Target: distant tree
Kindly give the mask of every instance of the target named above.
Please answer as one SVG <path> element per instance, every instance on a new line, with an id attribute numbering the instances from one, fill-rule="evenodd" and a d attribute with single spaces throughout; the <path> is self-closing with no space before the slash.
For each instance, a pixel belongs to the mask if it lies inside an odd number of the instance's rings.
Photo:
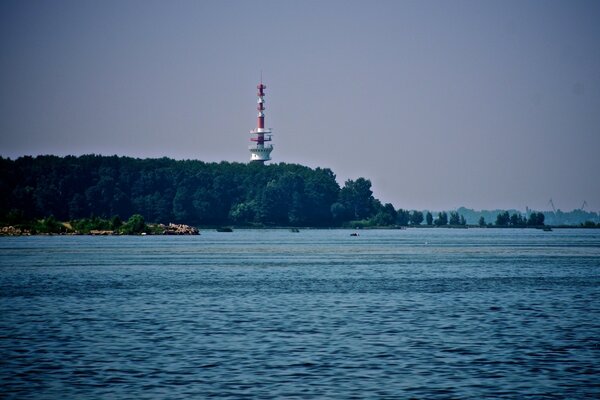
<path id="1" fill-rule="evenodd" d="M 415 211 L 412 212 L 410 216 L 410 223 L 413 225 L 420 225 L 423 221 L 423 213 L 415 210 Z"/>
<path id="2" fill-rule="evenodd" d="M 190 187 L 186 185 L 181 185 L 177 190 L 172 203 L 172 208 L 174 216 L 175 222 L 186 223 L 190 223 L 194 224 L 199 222 L 195 216 L 195 212 L 194 207 L 192 201 L 192 195 Z"/>
<path id="3" fill-rule="evenodd" d="M 507 226 L 510 220 L 510 216 L 507 210 L 503 212 L 498 214 L 497 216 L 495 225 L 498 226 Z"/>
<path id="4" fill-rule="evenodd" d="M 126 234 L 139 234 L 146 231 L 146 226 L 145 221 L 143 216 L 139 214 L 135 214 L 130 217 L 128 221 L 120 229 Z"/>
<path id="5" fill-rule="evenodd" d="M 397 212 L 394 207 L 391 203 L 386 203 L 383 207 L 383 211 L 390 216 L 390 217 L 392 221 L 390 225 L 395 223 L 395 222 L 397 218 Z"/>
<path id="6" fill-rule="evenodd" d="M 513 213 L 510 217 L 509 224 L 514 227 L 518 227 L 525 226 L 526 222 L 526 221 L 520 213 Z"/>
<path id="7" fill-rule="evenodd" d="M 256 213 L 255 205 L 254 202 L 241 202 L 243 203 L 238 203 L 232 206 L 229 213 L 229 219 L 233 222 L 240 224 L 245 224 L 254 221 Z"/>
<path id="8" fill-rule="evenodd" d="M 537 212 L 532 212 L 527 219 L 527 223 L 526 221 L 527 226 L 536 226 L 537 224 Z"/>
<path id="9" fill-rule="evenodd" d="M 510 216 L 509 220 L 509 224 L 512 226 L 517 226 L 518 224 L 518 219 L 519 215 L 515 213 L 514 213 Z"/>
<path id="10" fill-rule="evenodd" d="M 288 209 L 291 199 L 289 198 L 291 194 L 286 186 L 287 186 L 287 182 L 280 182 L 276 179 L 272 179 L 266 186 L 263 191 L 257 204 L 257 220 L 262 223 L 276 225 L 285 225 L 288 221 Z"/>
<path id="11" fill-rule="evenodd" d="M 395 221 L 395 219 L 393 215 L 389 213 L 384 210 L 382 210 L 377 213 L 373 219 L 374 224 L 377 226 L 389 226 L 394 225 Z"/>
<path id="12" fill-rule="evenodd" d="M 400 226 L 408 226 L 410 218 L 410 214 L 408 210 L 400 209 L 397 212 L 397 224 Z"/>
<path id="13" fill-rule="evenodd" d="M 448 216 L 446 212 L 439 212 L 438 215 L 439 216 L 435 219 L 434 224 L 437 226 L 444 226 L 448 224 Z"/>
<path id="14" fill-rule="evenodd" d="M 327 226 L 331 224 L 332 220 L 331 207 L 338 199 L 340 188 L 335 179 L 335 174 L 329 169 L 317 168 L 313 171 L 304 171 L 305 182 L 304 187 L 304 198 L 305 204 L 304 211 L 307 223 L 311 225 L 322 226 Z"/>
<path id="15" fill-rule="evenodd" d="M 433 217 L 431 213 L 431 212 L 428 211 L 426 214 L 426 223 L 429 227 L 430 226 L 433 224 Z"/>
<path id="16" fill-rule="evenodd" d="M 453 211 L 451 212 L 450 213 L 449 224 L 452 225 L 459 225 L 460 223 L 460 217 L 458 213 L 458 212 Z"/>
<path id="17" fill-rule="evenodd" d="M 346 209 L 350 211 L 352 218 L 359 220 L 369 217 L 372 211 L 372 203 L 373 199 L 370 180 L 365 179 L 361 177 L 355 181 L 351 180 L 346 180 L 344 187 L 340 190 L 339 197 L 339 201 Z"/>
<path id="18" fill-rule="evenodd" d="M 463 215 L 460 215 L 460 219 L 459 224 L 463 226 L 466 226 L 466 220 Z"/>
<path id="19" fill-rule="evenodd" d="M 345 206 L 339 202 L 335 202 L 330 206 L 330 210 L 333 221 L 338 223 L 349 218 L 349 213 Z"/>
<path id="20" fill-rule="evenodd" d="M 218 211 L 218 206 L 219 200 L 211 189 L 210 185 L 203 185 L 198 187 L 191 193 L 192 215 L 192 219 L 200 224 L 218 224 L 221 220 Z M 152 206 L 148 208 L 152 211 Z M 153 214 L 148 213 L 147 215 L 151 215 Z"/>
<path id="21" fill-rule="evenodd" d="M 545 215 L 543 213 L 539 212 L 538 213 L 538 225 L 542 226 L 545 225 Z"/>
<path id="22" fill-rule="evenodd" d="M 391 203 L 387 203 L 383 206 L 376 200 L 374 205 L 374 209 L 375 208 L 379 210 L 373 219 L 374 224 L 377 226 L 390 226 L 395 224 L 397 219 L 397 212 Z"/>
<path id="23" fill-rule="evenodd" d="M 111 221 L 110 221 L 96 217 L 91 218 L 85 218 L 76 220 L 72 220 L 70 223 L 72 227 L 75 231 L 79 233 L 86 234 L 93 230 L 113 230 Z"/>
<path id="24" fill-rule="evenodd" d="M 291 198 L 291 202 L 288 211 L 288 220 L 287 222 L 291 225 L 299 225 L 303 224 L 306 220 L 305 204 L 304 195 L 304 191 L 302 187 L 302 191 L 293 191 Z"/>
<path id="25" fill-rule="evenodd" d="M 259 215 L 261 218 L 261 222 L 271 223 L 279 225 L 297 225 L 303 223 L 305 214 L 304 211 L 304 180 L 300 174 L 288 171 L 283 174 L 277 179 L 273 179 L 267 186 L 264 191 L 259 208 Z"/>
<path id="26" fill-rule="evenodd" d="M 529 219 L 527 221 L 527 225 L 530 226 L 545 226 L 544 222 L 545 218 L 544 214 L 540 212 L 532 212 L 530 215 Z"/>
<path id="27" fill-rule="evenodd" d="M 56 220 L 52 215 L 48 217 L 41 220 L 35 225 L 34 230 L 39 233 L 58 233 L 63 232 L 66 230 L 64 226 Z"/>
<path id="28" fill-rule="evenodd" d="M 89 215 L 87 203 L 86 199 L 83 195 L 79 193 L 75 193 L 68 203 L 69 215 L 69 219 L 74 219 L 79 218 L 84 215 Z"/>
<path id="29" fill-rule="evenodd" d="M 480 227 L 482 227 L 486 225 L 485 218 L 482 216 L 480 216 L 478 223 Z"/>
<path id="30" fill-rule="evenodd" d="M 110 227 L 112 230 L 116 230 L 120 228 L 123 224 L 122 220 L 121 219 L 118 215 L 112 217 L 110 223 Z"/>

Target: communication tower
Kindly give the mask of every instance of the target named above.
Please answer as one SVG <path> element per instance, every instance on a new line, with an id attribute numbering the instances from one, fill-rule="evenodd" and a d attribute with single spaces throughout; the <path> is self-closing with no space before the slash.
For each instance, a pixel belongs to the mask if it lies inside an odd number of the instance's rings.
<path id="1" fill-rule="evenodd" d="M 255 142 L 249 147 L 251 154 L 251 161 L 263 163 L 271 159 L 270 154 L 273 149 L 272 144 L 265 144 L 272 140 L 272 131 L 270 128 L 266 128 L 264 123 L 265 119 L 265 101 L 264 99 L 266 86 L 262 82 L 262 76 L 260 83 L 257 87 L 258 91 L 257 96 L 258 96 L 257 105 L 258 114 L 257 119 L 257 125 L 256 129 L 251 130 L 249 134 L 256 135 L 250 138 L 251 142 Z"/>

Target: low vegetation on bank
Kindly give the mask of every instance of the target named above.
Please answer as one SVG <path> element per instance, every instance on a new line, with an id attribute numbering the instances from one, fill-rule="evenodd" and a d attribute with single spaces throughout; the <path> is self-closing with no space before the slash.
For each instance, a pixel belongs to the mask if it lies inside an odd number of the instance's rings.
<path id="1" fill-rule="evenodd" d="M 38 220 L 24 221 L 18 224 L 3 226 L 0 230 L 0 235 L 9 236 L 15 236 L 45 234 L 98 235 L 195 235 L 199 234 L 199 230 L 195 227 L 182 224 L 175 224 L 171 223 L 167 225 L 154 223 L 147 224 L 142 215 L 136 214 L 124 222 L 117 216 L 110 219 L 104 219 L 96 217 L 62 222 L 58 221 L 52 216 Z"/>
<path id="2" fill-rule="evenodd" d="M 200 233 L 198 228 L 183 224 L 146 223 L 142 215 L 136 214 L 124 222 L 117 216 L 107 219 L 97 217 L 61 222 L 52 216 L 36 220 L 23 221 L 9 225 L 0 225 L 0 236 L 19 236 L 53 234 L 68 235 L 196 235 Z M 522 215 L 512 214 L 507 219 L 506 212 L 498 214 L 496 222 L 487 224 L 482 216 L 478 225 L 467 225 L 464 218 L 456 212 L 450 212 L 450 220 L 445 212 L 440 212 L 434 220 L 430 212 L 426 212 L 426 224 L 423 226 L 423 213 L 419 211 L 408 212 L 400 211 L 400 221 L 404 225 L 386 223 L 385 216 L 379 214 L 377 218 L 351 221 L 343 226 L 356 229 L 417 227 L 458 228 L 478 227 L 483 228 L 544 228 L 543 213 L 533 214 L 529 219 Z M 578 226 L 570 226 L 568 227 L 593 228 L 600 228 L 600 224 L 589 221 Z M 231 231 L 231 228 L 220 228 L 219 231 Z M 394 221 L 399 222 L 397 214 Z"/>

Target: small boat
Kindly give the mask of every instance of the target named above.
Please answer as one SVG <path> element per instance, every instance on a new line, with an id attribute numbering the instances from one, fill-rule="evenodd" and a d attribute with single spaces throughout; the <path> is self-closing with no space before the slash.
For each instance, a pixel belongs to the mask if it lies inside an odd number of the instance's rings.
<path id="1" fill-rule="evenodd" d="M 290 232 L 296 233 L 299 233 L 300 232 L 298 228 L 292 228 L 291 227 Z"/>
<path id="2" fill-rule="evenodd" d="M 354 232 L 349 235 L 355 237 L 358 236 L 359 236 L 359 234 L 355 232 Z"/>
<path id="3" fill-rule="evenodd" d="M 547 232 L 551 232 L 552 230 L 552 228 L 548 226 L 547 226 L 543 228 L 543 231 Z"/>

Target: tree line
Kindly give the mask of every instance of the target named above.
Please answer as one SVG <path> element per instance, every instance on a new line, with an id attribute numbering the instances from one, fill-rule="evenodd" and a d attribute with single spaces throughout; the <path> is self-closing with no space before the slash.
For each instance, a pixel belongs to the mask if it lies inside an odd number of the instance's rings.
<path id="1" fill-rule="evenodd" d="M 314 227 L 347 226 L 355 227 L 390 226 L 466 226 L 467 221 L 461 211 L 439 212 L 435 215 L 428 211 L 397 209 L 390 203 L 384 204 L 374 197 L 369 179 L 347 180 L 341 188 L 333 172 L 326 168 L 311 168 L 297 164 L 219 163 L 207 163 L 195 160 L 151 159 L 111 156 L 86 155 L 61 157 L 55 156 L 21 157 L 15 160 L 0 157 L 0 224 L 13 225 L 53 217 L 47 221 L 80 221 L 87 226 L 102 226 L 109 221 L 116 224 L 138 214 L 146 221 L 157 223 L 176 223 L 207 226 L 237 225 L 260 226 L 305 226 Z M 544 213 L 532 212 L 528 218 L 516 212 L 511 215 L 508 211 L 498 213 L 494 226 L 504 227 L 544 226 Z M 482 216 L 479 221 L 479 226 L 492 226 Z"/>
<path id="2" fill-rule="evenodd" d="M 71 221 L 97 218 L 108 220 L 114 217 L 124 220 L 137 213 L 147 221 L 162 223 L 170 222 L 200 225 L 318 226 L 338 226 L 357 221 L 366 224 L 393 225 L 403 221 L 405 213 L 374 198 L 369 180 L 364 178 L 346 181 L 343 187 L 338 184 L 334 173 L 328 168 L 311 168 L 295 164 L 284 163 L 265 165 L 254 163 L 208 163 L 194 160 L 146 159 L 112 156 L 86 155 L 61 157 L 55 156 L 21 157 L 15 160 L 0 158 L 0 223 L 15 224 L 51 216 L 58 221 Z"/>
<path id="3" fill-rule="evenodd" d="M 513 213 L 511 216 L 507 210 L 503 212 L 498 214 L 496 218 L 495 225 L 502 227 L 525 227 L 530 226 L 534 227 L 539 226 L 545 226 L 545 215 L 541 212 L 532 212 L 528 218 L 520 213 Z"/>

